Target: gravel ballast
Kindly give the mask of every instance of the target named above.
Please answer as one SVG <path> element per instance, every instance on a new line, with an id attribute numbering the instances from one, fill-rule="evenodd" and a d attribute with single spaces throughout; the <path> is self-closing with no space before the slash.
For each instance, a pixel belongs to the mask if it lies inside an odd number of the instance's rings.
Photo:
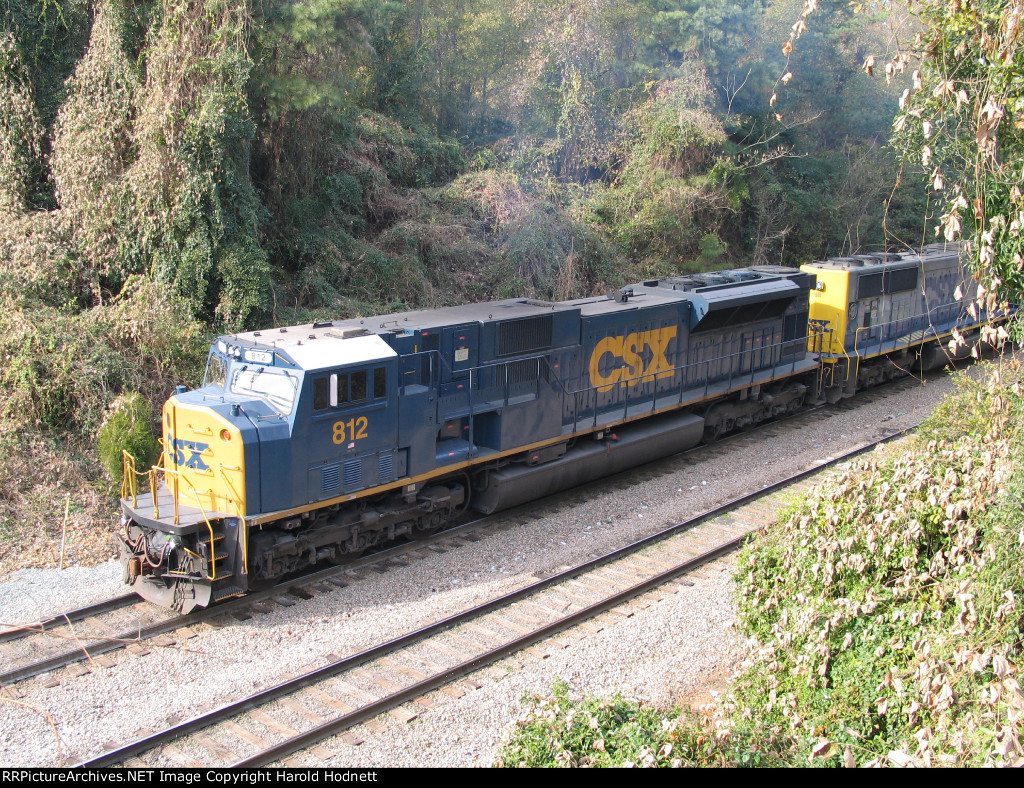
<path id="1" fill-rule="evenodd" d="M 123 570 L 119 562 L 112 560 L 95 567 L 76 566 L 58 570 L 26 569 L 15 571 L 6 582 L 0 584 L 0 625 L 9 626 L 30 623 L 52 614 L 86 606 L 125 593 L 126 589 L 122 581 Z"/>
<path id="2" fill-rule="evenodd" d="M 145 657 L 121 652 L 112 667 L 91 666 L 91 673 L 73 679 L 62 673 L 19 683 L 16 702 L 0 703 L 0 765 L 58 766 L 58 751 L 82 758 L 136 737 L 143 728 L 159 729 L 172 715 L 183 719 L 315 666 L 439 619 L 458 609 L 647 534 L 748 492 L 756 484 L 768 484 L 863 442 L 921 421 L 953 386 L 946 375 L 795 429 L 777 428 L 780 437 L 749 442 L 662 477 L 642 479 L 624 491 L 594 488 L 583 501 L 539 520 L 486 535 L 481 541 L 377 574 L 373 572 L 344 588 L 215 629 L 200 626 L 186 643 L 152 648 Z M 325 765 L 344 766 L 486 766 L 492 764 L 506 728 L 525 711 L 524 694 L 546 694 L 557 677 L 567 682 L 576 694 L 621 695 L 664 706 L 678 699 L 703 700 L 709 685 L 730 675 L 744 649 L 734 624 L 729 558 L 697 572 L 691 585 L 676 584 L 642 612 L 607 623 L 601 633 L 569 637 L 569 645 L 545 659 L 522 654 L 473 677 L 482 686 L 457 699 L 435 692 L 429 698 L 435 706 L 405 723 L 388 716 L 352 731 L 363 742 L 355 747 L 336 738 L 288 763 Z M 110 562 L 94 569 L 22 570 L 0 585 L 0 621 L 16 624 L 122 592 L 119 566 Z"/>

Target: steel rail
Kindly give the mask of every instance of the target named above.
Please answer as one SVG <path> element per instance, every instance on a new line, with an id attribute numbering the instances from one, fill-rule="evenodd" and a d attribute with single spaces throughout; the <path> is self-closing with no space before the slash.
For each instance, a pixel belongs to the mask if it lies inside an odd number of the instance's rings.
<path id="1" fill-rule="evenodd" d="M 133 593 L 128 593 L 79 608 L 47 617 L 33 622 L 12 626 L 0 632 L 0 643 L 5 643 L 43 632 L 50 628 L 62 626 L 104 613 L 123 608 L 142 601 L 141 597 Z"/>
<path id="2" fill-rule="evenodd" d="M 176 616 L 151 625 L 126 631 L 114 636 L 97 636 L 83 635 L 77 639 L 82 642 L 95 641 L 32 663 L 0 673 L 0 685 L 14 683 L 147 640 L 180 628 L 204 622 L 212 618 L 235 612 L 257 603 L 266 601 L 303 587 L 327 581 L 349 570 L 365 568 L 381 562 L 401 557 L 402 554 L 429 544 L 429 539 L 420 542 L 397 545 L 344 565 L 332 567 L 281 583 L 269 589 L 259 591 L 181 616 Z M 480 522 L 475 520 L 435 534 L 434 541 L 458 535 L 455 531 L 469 528 Z M 37 622 L 14 631 L 21 637 L 48 633 Z M 127 599 L 128 603 L 145 601 L 134 593 L 117 599 Z M 119 608 L 102 609 L 103 603 L 98 603 L 91 616 Z M 53 617 L 59 624 L 65 614 Z"/>
<path id="3" fill-rule="evenodd" d="M 329 736 L 372 718 L 386 711 L 484 667 L 644 593 L 738 548 L 748 537 L 744 534 L 670 569 L 564 617 L 395 693 L 277 744 L 250 757 L 232 764 L 232 768 L 263 766 Z"/>

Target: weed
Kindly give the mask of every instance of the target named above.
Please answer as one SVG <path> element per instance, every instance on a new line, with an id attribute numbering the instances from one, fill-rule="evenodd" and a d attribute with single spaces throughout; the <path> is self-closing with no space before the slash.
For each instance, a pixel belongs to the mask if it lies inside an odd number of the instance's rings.
<path id="1" fill-rule="evenodd" d="M 590 697 L 575 702 L 569 697 L 569 685 L 560 680 L 553 685 L 551 698 L 532 696 L 523 700 L 531 707 L 526 716 L 519 724 L 513 739 L 503 748 L 499 763 L 503 766 L 564 766 L 611 767 L 664 765 L 669 763 L 672 755 L 673 720 L 677 714 L 664 715 L 659 711 L 616 696 L 609 701 Z"/>

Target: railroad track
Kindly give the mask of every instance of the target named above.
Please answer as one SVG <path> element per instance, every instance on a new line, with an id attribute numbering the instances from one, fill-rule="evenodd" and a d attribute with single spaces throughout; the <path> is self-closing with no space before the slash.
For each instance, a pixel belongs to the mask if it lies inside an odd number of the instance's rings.
<path id="1" fill-rule="evenodd" d="M 177 647 L 195 634 L 194 626 L 204 625 L 215 626 L 226 618 L 247 619 L 359 580 L 359 571 L 383 571 L 430 554 L 423 551 L 456 549 L 468 541 L 478 541 L 488 530 L 540 516 L 546 508 L 570 505 L 587 497 L 596 485 L 603 489 L 625 489 L 650 473 L 649 465 L 639 467 L 488 517 L 469 520 L 418 542 L 397 545 L 342 566 L 333 567 L 283 583 L 278 586 L 183 616 L 147 603 L 130 593 L 82 608 L 54 615 L 42 621 L 0 632 L 0 664 L 8 667 L 0 673 L 0 686 L 10 686 L 27 679 L 68 668 L 68 675 L 51 675 L 48 685 L 89 673 L 95 663 L 103 667 L 113 666 L 112 653 L 126 648 L 141 656 L 152 648 Z M 896 396 L 917 383 L 913 378 L 904 378 L 831 406 L 816 408 L 733 435 L 706 446 L 700 446 L 657 463 L 657 473 L 661 476 L 729 451 L 730 447 L 830 418 L 864 404 Z"/>
<path id="2" fill-rule="evenodd" d="M 456 538 L 460 529 L 472 530 L 477 521 L 472 521 L 418 543 L 402 544 L 342 566 L 333 567 L 282 583 L 274 587 L 184 615 L 153 605 L 132 594 L 112 598 L 86 607 L 49 617 L 43 621 L 12 628 L 0 633 L 0 664 L 8 666 L 0 675 L 0 686 L 10 686 L 26 679 L 69 667 L 72 677 L 90 672 L 90 668 L 79 663 L 95 663 L 109 668 L 111 652 L 128 648 L 141 656 L 150 647 L 171 647 L 193 636 L 193 627 L 202 624 L 218 627 L 217 619 L 227 616 L 243 620 L 266 610 L 268 606 L 289 606 L 309 597 L 318 589 L 343 587 L 356 578 L 351 573 L 366 569 L 381 571 L 414 555 L 417 550 L 436 542 Z M 59 682 L 62 678 L 54 676 L 50 682 Z"/>
<path id="3" fill-rule="evenodd" d="M 867 450 L 902 432 L 866 444 L 795 475 L 606 554 L 366 650 L 333 660 L 328 664 L 82 762 L 80 766 L 259 766 L 278 763 L 299 750 L 307 751 L 299 760 L 306 766 L 328 760 L 333 751 L 317 744 L 385 713 L 411 721 L 422 706 L 432 706 L 431 693 L 463 694 L 479 686 L 471 674 L 524 649 L 533 649 L 539 659 L 561 644 L 551 638 L 581 624 L 599 631 L 603 617 L 631 616 L 645 603 L 644 596 L 740 546 L 750 534 L 766 522 L 796 488 L 810 485 L 809 477 Z"/>
<path id="4" fill-rule="evenodd" d="M 95 603 L 48 617 L 35 622 L 0 630 L 0 644 L 14 641 L 63 626 L 71 624 L 114 610 L 136 604 L 140 600 L 137 595 L 129 593 L 117 596 Z"/>

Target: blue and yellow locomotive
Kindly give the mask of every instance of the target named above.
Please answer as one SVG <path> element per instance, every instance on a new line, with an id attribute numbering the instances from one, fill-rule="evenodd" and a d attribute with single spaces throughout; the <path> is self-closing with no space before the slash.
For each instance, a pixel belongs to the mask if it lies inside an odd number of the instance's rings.
<path id="1" fill-rule="evenodd" d="M 798 410 L 808 402 L 832 401 L 905 370 L 945 362 L 944 339 L 955 329 L 970 333 L 1002 315 L 972 318 L 954 290 L 973 295 L 955 249 L 929 248 L 920 253 L 847 257 L 794 268 L 762 266 L 649 281 L 599 297 L 556 303 L 522 299 L 257 331 L 220 337 L 211 349 L 202 387 L 177 391 L 163 407 L 163 456 L 157 467 L 137 474 L 127 458 L 121 549 L 126 581 L 145 599 L 184 611 L 265 585 L 322 561 L 342 562 L 379 543 L 432 531 L 470 507 L 488 513 L 685 449 L 720 434 Z"/>

